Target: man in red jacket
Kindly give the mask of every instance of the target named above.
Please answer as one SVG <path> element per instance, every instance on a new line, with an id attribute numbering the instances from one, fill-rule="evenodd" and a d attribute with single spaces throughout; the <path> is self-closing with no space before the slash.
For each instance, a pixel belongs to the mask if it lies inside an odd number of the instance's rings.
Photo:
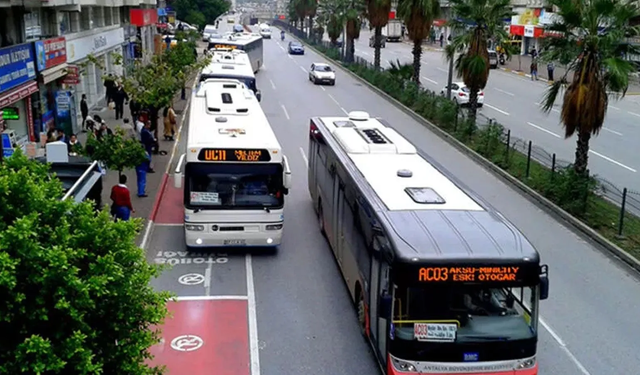
<path id="1" fill-rule="evenodd" d="M 116 219 L 124 220 L 125 221 L 129 220 L 131 213 L 136 213 L 132 206 L 129 190 L 126 185 L 127 179 L 126 175 L 120 175 L 119 180 L 119 184 L 113 186 L 110 197 L 113 202 L 111 211 L 115 216 Z"/>

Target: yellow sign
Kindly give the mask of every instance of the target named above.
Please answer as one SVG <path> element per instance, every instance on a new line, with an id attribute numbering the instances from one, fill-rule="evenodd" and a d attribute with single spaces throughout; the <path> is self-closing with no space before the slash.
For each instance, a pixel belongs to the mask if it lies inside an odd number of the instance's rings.
<path id="1" fill-rule="evenodd" d="M 199 154 L 198 159 L 202 161 L 217 161 L 240 162 L 261 162 L 270 161 L 271 159 L 269 152 L 265 149 L 202 149 Z"/>
<path id="2" fill-rule="evenodd" d="M 418 280 L 422 282 L 509 282 L 516 281 L 520 267 L 421 267 L 418 272 Z"/>

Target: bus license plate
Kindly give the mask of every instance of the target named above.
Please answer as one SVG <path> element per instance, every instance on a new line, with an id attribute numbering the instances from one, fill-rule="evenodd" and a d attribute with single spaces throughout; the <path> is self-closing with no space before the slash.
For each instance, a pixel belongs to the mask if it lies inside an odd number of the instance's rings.
<path id="1" fill-rule="evenodd" d="M 224 245 L 245 245 L 246 243 L 246 241 L 244 240 L 224 240 Z"/>

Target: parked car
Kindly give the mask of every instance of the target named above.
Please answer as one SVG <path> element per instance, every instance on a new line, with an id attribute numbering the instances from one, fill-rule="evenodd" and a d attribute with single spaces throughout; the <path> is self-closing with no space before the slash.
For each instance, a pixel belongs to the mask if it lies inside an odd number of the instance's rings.
<path id="1" fill-rule="evenodd" d="M 497 52 L 493 50 L 489 50 L 488 52 L 489 56 L 489 64 L 491 69 L 496 69 L 498 66 L 498 56 Z"/>
<path id="2" fill-rule="evenodd" d="M 310 68 L 309 73 L 309 80 L 315 84 L 322 83 L 326 83 L 330 85 L 335 85 L 336 76 L 333 68 L 327 64 L 323 63 L 313 63 Z"/>
<path id="3" fill-rule="evenodd" d="M 376 35 L 372 35 L 369 39 L 369 47 L 374 48 L 375 36 Z M 385 48 L 386 46 L 386 37 L 383 35 L 381 39 L 381 48 Z"/>
<path id="4" fill-rule="evenodd" d="M 470 91 L 463 82 L 453 82 L 451 85 L 451 92 L 452 100 L 457 104 L 461 106 L 465 106 L 469 104 L 469 97 Z M 484 102 L 484 94 L 481 89 L 478 93 L 477 104 L 478 102 L 478 107 L 482 107 Z M 445 97 L 447 90 L 447 86 L 445 86 L 440 94 Z"/>
<path id="5" fill-rule="evenodd" d="M 290 41 L 288 44 L 288 53 L 291 54 L 297 54 L 304 55 L 305 49 L 304 51 L 304 47 L 300 42 L 296 41 Z"/>

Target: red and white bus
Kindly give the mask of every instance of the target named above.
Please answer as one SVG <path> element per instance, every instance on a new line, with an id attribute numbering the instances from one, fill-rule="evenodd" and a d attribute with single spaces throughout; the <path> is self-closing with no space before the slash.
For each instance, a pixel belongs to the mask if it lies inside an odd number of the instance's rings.
<path id="1" fill-rule="evenodd" d="M 536 375 L 538 370 L 537 354 L 539 301 L 548 298 L 549 285 L 547 267 L 540 264 L 539 255 L 523 234 L 459 183 L 443 169 L 380 119 L 370 118 L 366 112 L 352 112 L 346 117 L 312 118 L 310 122 L 308 161 L 308 186 L 318 217 L 318 225 L 328 241 L 356 306 L 361 329 L 370 342 L 385 374 L 449 374 Z"/>

